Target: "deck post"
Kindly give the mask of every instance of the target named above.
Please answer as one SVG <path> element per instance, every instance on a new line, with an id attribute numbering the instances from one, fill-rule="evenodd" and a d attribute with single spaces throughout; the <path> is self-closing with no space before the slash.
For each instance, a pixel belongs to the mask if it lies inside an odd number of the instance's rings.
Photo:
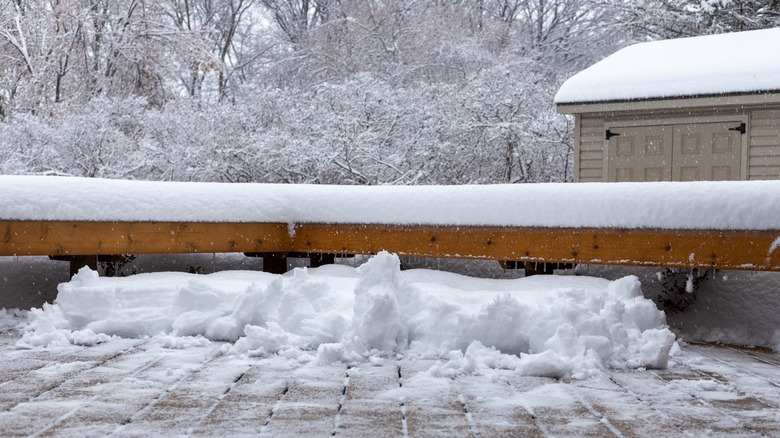
<path id="1" fill-rule="evenodd" d="M 266 272 L 276 274 L 283 274 L 287 272 L 287 253 L 262 253 L 263 267 L 263 271 Z"/>
<path id="2" fill-rule="evenodd" d="M 309 256 L 310 262 L 310 267 L 314 268 L 319 267 L 326 265 L 335 264 L 335 254 L 315 253 Z"/>
<path id="3" fill-rule="evenodd" d="M 524 264 L 525 272 L 525 277 L 529 277 L 535 275 L 552 275 L 557 267 L 558 263 L 533 262 L 529 262 Z"/>
<path id="4" fill-rule="evenodd" d="M 75 274 L 77 274 L 80 269 L 86 266 L 95 271 L 97 270 L 97 255 L 81 255 L 79 256 L 74 256 L 69 260 L 70 264 L 69 277 L 72 279 Z"/>
<path id="5" fill-rule="evenodd" d="M 72 278 L 81 268 L 86 266 L 93 270 L 97 271 L 98 255 L 69 255 L 67 256 L 49 256 L 50 260 L 65 261 L 69 262 L 69 278 Z"/>

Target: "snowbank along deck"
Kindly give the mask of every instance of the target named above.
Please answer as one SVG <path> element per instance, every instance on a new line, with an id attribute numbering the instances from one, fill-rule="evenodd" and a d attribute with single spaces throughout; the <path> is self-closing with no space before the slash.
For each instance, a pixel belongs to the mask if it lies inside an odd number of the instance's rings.
<path id="1" fill-rule="evenodd" d="M 544 263 L 606 264 L 690 268 L 780 271 L 780 230 L 691 230 L 521 227 L 363 224 L 318 224 L 190 222 L 0 221 L 3 237 L 0 243 L 0 256 L 46 255 L 72 262 L 73 270 L 85 265 L 94 265 L 96 258 L 120 254 L 161 254 L 239 252 L 264 257 L 265 269 L 273 272 L 285 268 L 287 256 L 313 256 L 313 264 L 326 263 L 335 255 L 372 254 L 384 250 L 407 256 L 489 259 L 529 264 Z"/>

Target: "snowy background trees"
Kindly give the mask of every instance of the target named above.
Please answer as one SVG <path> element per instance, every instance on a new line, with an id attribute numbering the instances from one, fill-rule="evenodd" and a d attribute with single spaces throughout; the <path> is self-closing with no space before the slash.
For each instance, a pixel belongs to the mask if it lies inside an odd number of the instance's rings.
<path id="1" fill-rule="evenodd" d="M 0 174 L 32 173 L 160 180 L 364 184 L 432 184 L 566 181 L 571 179 L 572 121 L 555 113 L 551 97 L 565 78 L 620 47 L 636 41 L 771 27 L 780 24 L 779 1 L 694 0 L 6 0 L 0 2 Z"/>

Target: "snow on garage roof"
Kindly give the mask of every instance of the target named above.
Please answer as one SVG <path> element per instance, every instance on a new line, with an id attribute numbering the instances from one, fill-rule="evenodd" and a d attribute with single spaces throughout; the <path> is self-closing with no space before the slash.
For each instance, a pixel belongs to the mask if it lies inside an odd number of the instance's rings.
<path id="1" fill-rule="evenodd" d="M 680 97 L 708 96 L 725 94 L 780 91 L 780 28 L 658 41 L 632 45 L 618 51 L 567 80 L 561 87 L 555 97 L 555 104 L 586 103 L 639 100 Z"/>

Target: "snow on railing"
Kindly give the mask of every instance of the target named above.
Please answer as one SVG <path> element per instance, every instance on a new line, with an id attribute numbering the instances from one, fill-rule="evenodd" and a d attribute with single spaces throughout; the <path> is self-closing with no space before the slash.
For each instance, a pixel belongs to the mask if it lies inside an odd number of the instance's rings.
<path id="1" fill-rule="evenodd" d="M 659 183 L 541 184 L 482 186 L 433 186 L 393 187 L 192 183 L 167 183 L 73 178 L 0 176 L 0 226 L 4 231 L 0 255 L 46 255 L 62 257 L 145 253 L 242 252 L 261 256 L 294 254 L 374 254 L 383 250 L 411 256 L 472 258 L 520 262 L 610 264 L 715 269 L 780 270 L 780 181 Z"/>

